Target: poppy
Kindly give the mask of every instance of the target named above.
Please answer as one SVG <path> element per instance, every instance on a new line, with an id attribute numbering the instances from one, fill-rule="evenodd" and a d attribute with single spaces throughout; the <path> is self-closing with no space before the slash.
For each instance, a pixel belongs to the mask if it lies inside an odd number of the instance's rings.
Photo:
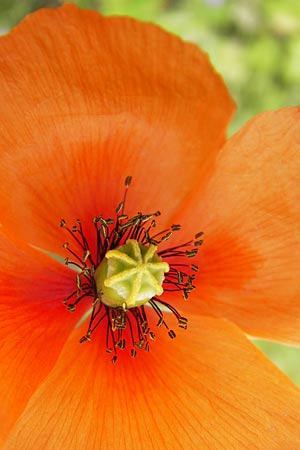
<path id="1" fill-rule="evenodd" d="M 42 10 L 30 16 L 0 40 L 1 144 L 1 236 L 1 345 L 1 442 L 4 449 L 115 449 L 221 449 L 245 448 L 274 449 L 299 447 L 300 396 L 297 388 L 250 343 L 247 334 L 297 344 L 300 340 L 299 313 L 299 220 L 299 127 L 300 109 L 292 108 L 261 114 L 245 125 L 242 130 L 226 142 L 226 128 L 235 107 L 223 82 L 200 50 L 153 25 L 122 17 L 105 18 L 94 12 L 81 10 L 72 4 L 53 10 Z M 125 276 L 113 279 L 122 286 L 111 304 L 109 273 L 116 276 L 128 269 Z M 129 306 L 122 299 L 123 290 L 131 302 Z M 135 268 L 141 258 L 144 272 Z"/>

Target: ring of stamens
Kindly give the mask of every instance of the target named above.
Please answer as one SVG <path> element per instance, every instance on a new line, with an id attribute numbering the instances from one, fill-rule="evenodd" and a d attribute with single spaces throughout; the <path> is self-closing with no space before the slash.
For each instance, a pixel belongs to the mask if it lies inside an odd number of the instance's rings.
<path id="1" fill-rule="evenodd" d="M 65 264 L 76 270 L 76 289 L 64 299 L 64 303 L 69 311 L 74 312 L 79 304 L 84 301 L 90 301 L 91 311 L 86 334 L 80 339 L 81 343 L 91 340 L 92 335 L 98 326 L 103 325 L 106 329 L 106 351 L 113 354 L 112 363 L 117 362 L 118 350 L 124 349 L 129 339 L 131 348 L 130 352 L 132 357 L 137 356 L 137 349 L 143 349 L 149 351 L 150 341 L 155 339 L 155 333 L 149 328 L 148 317 L 150 310 L 157 316 L 157 326 L 166 328 L 171 339 L 176 337 L 174 330 L 170 329 L 166 321 L 165 311 L 171 312 L 176 319 L 180 328 L 186 329 L 188 320 L 180 315 L 176 308 L 159 296 L 155 295 L 145 304 L 128 308 L 125 301 L 120 306 L 112 307 L 104 303 L 98 290 L 95 278 L 95 273 L 108 252 L 112 251 L 122 246 L 129 240 L 135 240 L 139 245 L 159 247 L 161 243 L 169 240 L 174 232 L 180 231 L 180 225 L 172 225 L 169 229 L 154 233 L 156 225 L 156 218 L 160 215 L 159 211 L 149 214 L 138 213 L 134 216 L 129 218 L 124 212 L 127 191 L 132 177 L 127 177 L 125 181 L 125 192 L 123 200 L 116 209 L 116 219 L 108 219 L 101 216 L 95 216 L 92 220 L 95 233 L 96 245 L 96 252 L 92 255 L 89 243 L 84 233 L 80 220 L 70 229 L 63 219 L 60 224 L 69 234 L 80 250 L 73 251 L 68 241 L 62 245 L 71 256 L 65 257 Z M 189 264 L 187 259 L 195 257 L 202 242 L 202 232 L 195 235 L 195 239 L 176 246 L 157 251 L 158 257 L 169 264 L 169 271 L 165 274 L 163 285 L 163 292 L 181 292 L 185 301 L 195 287 L 193 283 L 198 266 L 194 264 Z"/>

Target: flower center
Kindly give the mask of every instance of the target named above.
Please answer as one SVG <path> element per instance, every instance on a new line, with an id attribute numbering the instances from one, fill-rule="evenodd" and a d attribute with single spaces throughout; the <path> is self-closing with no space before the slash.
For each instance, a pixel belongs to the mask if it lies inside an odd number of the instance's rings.
<path id="1" fill-rule="evenodd" d="M 143 305 L 156 295 L 160 296 L 163 292 L 162 286 L 164 278 L 164 273 L 169 271 L 169 265 L 160 258 L 157 254 L 157 246 L 151 244 L 148 246 L 144 245 L 133 239 L 128 239 L 124 245 L 108 251 L 103 260 L 95 271 L 94 276 L 98 294 L 105 305 L 115 308 L 121 306 L 125 309 L 129 309 L 135 307 Z"/>
<path id="2" fill-rule="evenodd" d="M 80 303 L 89 301 L 90 309 L 89 323 L 86 333 L 79 342 L 91 341 L 91 337 L 97 327 L 104 326 L 106 351 L 113 354 L 112 363 L 117 362 L 118 350 L 124 349 L 129 341 L 131 348 L 131 356 L 135 357 L 138 349 L 149 350 L 149 340 L 155 340 L 155 333 L 150 329 L 148 316 L 153 315 L 158 319 L 157 326 L 166 328 L 170 337 L 174 338 L 177 334 L 167 325 L 167 316 L 174 315 L 180 328 L 187 329 L 187 319 L 181 316 L 175 307 L 163 299 L 164 292 L 181 292 L 184 300 L 187 300 L 189 294 L 195 287 L 193 283 L 198 267 L 194 264 L 190 264 L 187 260 L 195 256 L 202 242 L 200 238 L 203 232 L 196 234 L 195 239 L 180 245 L 159 250 L 160 244 L 170 239 L 173 234 L 181 229 L 177 223 L 166 230 L 154 233 L 157 218 L 161 212 L 145 215 L 140 213 L 130 218 L 124 213 L 127 191 L 132 177 L 127 177 L 125 181 L 125 192 L 123 201 L 117 206 L 115 219 L 108 219 L 101 216 L 95 216 L 92 221 L 95 235 L 96 250 L 92 253 L 90 244 L 84 233 L 80 220 L 70 229 L 63 219 L 60 224 L 72 237 L 76 250 L 72 249 L 68 241 L 62 245 L 72 256 L 65 259 L 65 264 L 76 270 L 76 288 L 65 298 L 64 303 L 69 311 L 74 312 Z"/>

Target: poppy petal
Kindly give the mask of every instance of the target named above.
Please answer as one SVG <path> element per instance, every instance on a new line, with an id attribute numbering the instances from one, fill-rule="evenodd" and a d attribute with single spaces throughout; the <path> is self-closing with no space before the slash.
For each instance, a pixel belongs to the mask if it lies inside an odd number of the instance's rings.
<path id="1" fill-rule="evenodd" d="M 90 450 L 104 448 L 156 449 L 161 448 L 181 449 L 258 448 L 265 450 L 284 448 L 297 448 L 300 438 L 299 424 L 300 416 L 300 395 L 298 389 L 256 349 L 234 325 L 219 319 L 202 317 L 193 320 L 189 330 L 177 337 L 176 342 L 171 342 L 167 337 L 161 336 L 148 353 L 139 354 L 134 361 L 123 359 L 113 366 L 96 341 L 86 346 L 78 347 L 76 333 L 67 344 L 53 371 L 33 396 L 12 432 L 5 448 L 19 448 L 25 449 L 39 448 L 48 449 L 64 447 Z"/>
<path id="2" fill-rule="evenodd" d="M 0 370 L 1 374 L 0 393 L 1 402 L 0 409 L 0 442 L 8 433 L 11 427 L 24 408 L 28 400 L 37 387 L 52 368 L 70 332 L 78 320 L 77 315 L 67 314 L 61 302 L 71 288 L 69 270 L 49 257 L 28 247 L 23 249 L 14 247 L 4 236 L 0 235 L 0 316 L 1 320 L 0 333 Z"/>
<path id="3" fill-rule="evenodd" d="M 196 293 L 202 300 L 189 302 L 186 308 L 195 312 L 225 317 L 232 321 L 251 335 L 291 343 L 300 343 L 300 171 L 300 108 L 288 108 L 275 112 L 268 112 L 261 114 L 245 125 L 241 131 L 231 138 L 220 153 L 215 170 L 205 190 L 197 193 L 181 218 L 189 231 L 196 220 L 205 233 L 203 245 L 199 252 L 199 270 Z"/>
<path id="4" fill-rule="evenodd" d="M 71 4 L 52 10 L 42 10 L 30 16 L 7 36 L 1 38 L 0 61 L 1 66 L 0 87 L 0 121 L 2 132 L 0 173 L 2 178 L 0 197 L 3 224 L 6 233 L 17 236 L 48 250 L 55 251 L 60 240 L 56 225 L 62 217 L 72 220 L 86 216 L 89 221 L 96 213 L 110 214 L 123 196 L 123 181 L 127 175 L 133 176 L 135 181 L 130 194 L 130 211 L 162 210 L 169 219 L 183 202 L 188 194 L 205 176 L 225 138 L 225 130 L 233 111 L 233 103 L 222 80 L 209 63 L 208 57 L 193 45 L 185 42 L 154 25 L 142 23 L 130 18 L 107 18 L 91 11 L 82 10 Z M 21 235 L 17 225 L 21 221 L 23 225 Z"/>

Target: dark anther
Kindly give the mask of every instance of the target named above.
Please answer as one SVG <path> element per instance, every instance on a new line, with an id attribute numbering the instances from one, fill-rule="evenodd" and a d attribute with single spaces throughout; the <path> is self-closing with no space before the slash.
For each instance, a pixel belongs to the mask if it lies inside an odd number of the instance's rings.
<path id="1" fill-rule="evenodd" d="M 173 330 L 169 330 L 168 334 L 172 340 L 173 339 L 177 336 L 176 335 L 175 332 Z"/>
<path id="2" fill-rule="evenodd" d="M 128 187 L 129 187 L 130 183 L 131 185 L 132 177 L 131 176 L 127 176 L 125 180 L 125 186 Z"/>
<path id="3" fill-rule="evenodd" d="M 115 356 L 113 356 L 112 360 L 112 364 L 115 365 L 117 361 L 118 358 L 116 354 Z"/>

